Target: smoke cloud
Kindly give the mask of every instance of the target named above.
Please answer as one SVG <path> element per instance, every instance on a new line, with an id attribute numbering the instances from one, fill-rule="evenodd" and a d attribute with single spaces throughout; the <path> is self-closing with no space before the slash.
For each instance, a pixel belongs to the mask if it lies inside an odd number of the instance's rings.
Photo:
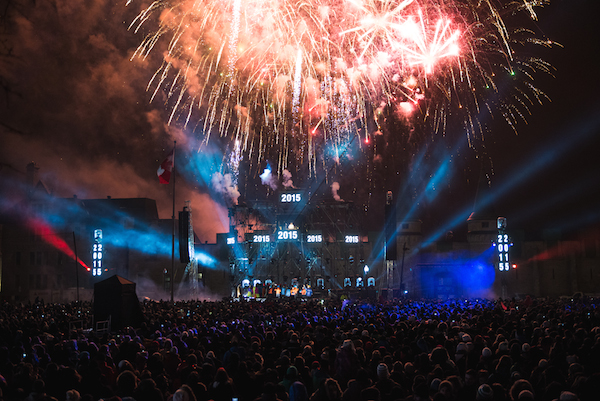
<path id="1" fill-rule="evenodd" d="M 185 201 L 190 200 L 194 211 L 221 210 L 221 206 L 208 196 L 210 190 L 184 178 L 183 164 L 179 159 L 190 142 L 185 131 L 166 124 L 169 119 L 164 107 L 164 94 L 159 92 L 152 103 L 146 88 L 162 56 L 161 50 L 151 54 L 144 60 L 131 57 L 140 41 L 140 35 L 127 30 L 142 4 L 127 8 L 122 2 L 102 0 L 91 2 L 74 2 L 66 0 L 51 0 L 42 2 L 12 2 L 8 5 L 6 47 L 11 49 L 10 56 L 0 52 L 0 80 L 8 89 L 0 89 L 0 134 L 2 141 L 0 148 L 0 163 L 24 174 L 26 165 L 33 160 L 40 168 L 40 178 L 56 197 L 103 198 L 110 195 L 114 198 L 144 197 L 157 200 L 160 218 L 170 218 L 172 213 L 172 185 L 160 185 L 155 174 L 158 167 L 177 139 L 176 165 L 177 177 L 176 208 L 181 210 Z M 200 238 L 216 238 L 216 231 L 223 226 L 220 213 L 206 213 L 194 228 Z M 228 197 L 235 200 L 238 195 L 228 188 Z"/>
<path id="2" fill-rule="evenodd" d="M 266 168 L 262 174 L 260 176 L 261 181 L 263 185 L 268 185 L 271 189 L 276 190 L 277 188 L 277 182 L 270 168 Z"/>
<path id="3" fill-rule="evenodd" d="M 344 200 L 339 196 L 338 192 L 340 188 L 340 184 L 337 182 L 333 182 L 331 185 L 332 194 L 333 198 L 337 201 L 343 202 Z"/>
<path id="4" fill-rule="evenodd" d="M 282 185 L 286 188 L 295 188 L 292 179 L 292 174 L 286 169 L 285 169 L 282 174 Z"/>
<path id="5" fill-rule="evenodd" d="M 229 199 L 232 204 L 237 205 L 240 194 L 238 190 L 237 185 L 234 185 L 231 174 L 226 174 L 224 175 L 218 172 L 213 175 L 212 182 L 213 187 L 216 191 Z"/>

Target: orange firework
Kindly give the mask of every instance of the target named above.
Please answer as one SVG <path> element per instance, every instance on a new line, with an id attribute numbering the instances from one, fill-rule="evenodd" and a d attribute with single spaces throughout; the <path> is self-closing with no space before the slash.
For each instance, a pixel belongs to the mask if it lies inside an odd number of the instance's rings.
<path id="1" fill-rule="evenodd" d="M 471 139 L 481 133 L 483 112 L 501 115 L 512 127 L 525 115 L 533 102 L 541 102 L 546 95 L 533 85 L 534 72 L 551 72 L 551 67 L 540 58 L 520 56 L 519 51 L 524 44 L 551 46 L 552 42 L 520 26 L 514 28 L 503 17 L 522 14 L 531 19 L 537 19 L 535 9 L 549 2 L 542 0 L 500 1 L 492 0 L 284 0 L 267 2 L 260 0 L 157 0 L 139 14 L 130 26 L 136 31 L 146 24 L 157 24 L 136 50 L 134 57 L 146 57 L 156 47 L 165 57 L 148 86 L 154 100 L 160 93 L 171 111 L 169 122 L 178 121 L 185 125 L 193 121 L 204 144 L 214 132 L 228 137 L 245 151 L 258 148 L 258 157 L 264 157 L 266 148 L 278 151 L 281 171 L 293 156 L 315 167 L 317 148 L 314 143 L 317 132 L 322 132 L 324 141 L 337 145 L 356 135 L 368 136 L 366 118 L 371 110 L 389 107 L 410 118 L 426 118 L 435 131 L 444 131 L 451 112 L 457 117 Z"/>

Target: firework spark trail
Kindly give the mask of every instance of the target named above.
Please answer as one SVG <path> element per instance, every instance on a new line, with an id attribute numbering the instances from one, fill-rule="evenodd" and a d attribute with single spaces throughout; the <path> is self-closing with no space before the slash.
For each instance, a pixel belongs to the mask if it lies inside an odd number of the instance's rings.
<path id="1" fill-rule="evenodd" d="M 269 150 L 280 155 L 280 171 L 292 157 L 315 160 L 318 147 L 312 145 L 311 133 L 322 135 L 324 144 L 340 145 L 358 132 L 351 127 L 367 126 L 365 109 L 378 109 L 382 104 L 405 113 L 426 118 L 435 130 L 444 130 L 450 117 L 459 120 L 471 141 L 484 129 L 479 119 L 482 111 L 503 116 L 512 127 L 528 113 L 528 105 L 542 101 L 546 96 L 533 85 L 534 72 L 551 72 L 551 67 L 535 57 L 522 57 L 514 48 L 524 43 L 551 46 L 552 42 L 536 37 L 532 31 L 511 26 L 502 17 L 523 14 L 533 20 L 538 19 L 534 9 L 548 4 L 548 0 L 283 0 L 272 2 L 256 0 L 156 0 L 132 22 L 131 29 L 138 32 L 142 25 L 158 22 L 158 27 L 144 39 L 133 56 L 145 58 L 159 45 L 165 59 L 148 86 L 154 100 L 162 92 L 171 111 L 169 122 L 200 120 L 205 144 L 213 131 L 241 143 L 243 153 L 255 148 L 259 158 L 267 156 Z M 293 125 L 301 128 L 297 138 L 290 137 Z M 240 107 L 248 111 L 240 122 Z M 499 91 L 510 86 L 506 94 Z M 502 84 L 512 80 L 514 85 Z"/>
<path id="2" fill-rule="evenodd" d="M 402 27 L 402 32 L 406 37 L 409 44 L 396 43 L 396 51 L 404 52 L 409 66 L 421 65 L 424 68 L 425 74 L 431 74 L 437 61 L 447 57 L 459 55 L 458 39 L 460 34 L 458 30 L 449 33 L 450 20 L 439 19 L 436 24 L 432 40 L 427 40 L 427 30 L 424 25 L 422 12 L 420 9 L 418 12 L 420 23 L 416 24 L 412 20 L 408 20 Z"/>
<path id="3" fill-rule="evenodd" d="M 296 62 L 294 80 L 293 98 L 292 102 L 293 112 L 295 115 L 299 112 L 300 99 L 302 71 L 302 51 L 300 48 L 297 55 Z"/>
<path id="4" fill-rule="evenodd" d="M 234 148 L 230 154 L 227 163 L 228 166 L 233 175 L 232 180 L 233 185 L 237 187 L 238 183 L 239 174 L 239 170 L 240 164 L 243 158 L 241 151 L 241 145 L 239 140 L 235 140 L 234 144 Z"/>
<path id="5" fill-rule="evenodd" d="M 237 47 L 238 43 L 240 29 L 241 9 L 241 0 L 234 0 L 232 14 L 231 31 L 229 45 L 229 65 L 228 63 L 229 76 L 232 77 L 234 73 L 236 64 L 238 51 Z"/>

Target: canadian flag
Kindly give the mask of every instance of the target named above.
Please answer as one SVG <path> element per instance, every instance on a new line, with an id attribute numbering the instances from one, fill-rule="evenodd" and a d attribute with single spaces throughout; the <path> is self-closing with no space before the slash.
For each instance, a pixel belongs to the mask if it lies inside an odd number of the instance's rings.
<path id="1" fill-rule="evenodd" d="M 172 171 L 174 166 L 174 150 L 172 150 L 167 157 L 161 164 L 158 169 L 157 172 L 158 177 L 161 184 L 169 184 L 171 176 Z"/>

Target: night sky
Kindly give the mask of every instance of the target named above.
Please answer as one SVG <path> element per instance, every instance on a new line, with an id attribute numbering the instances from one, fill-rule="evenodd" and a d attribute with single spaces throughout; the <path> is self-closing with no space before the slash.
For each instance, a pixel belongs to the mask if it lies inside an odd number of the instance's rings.
<path id="1" fill-rule="evenodd" d="M 92 2 L 15 0 L 8 2 L 8 14 L 3 14 L 0 47 L 0 162 L 4 176 L 19 175 L 31 160 L 39 164 L 41 178 L 51 191 L 60 197 L 101 198 L 145 197 L 157 200 L 161 218 L 171 218 L 171 187 L 159 183 L 155 172 L 177 139 L 177 167 L 183 169 L 177 184 L 177 206 L 180 210 L 185 200 L 191 200 L 197 234 L 202 241 L 215 242 L 215 233 L 227 230 L 227 201 L 215 191 L 210 178 L 202 172 L 208 159 L 197 159 L 198 138 L 176 124 L 168 125 L 168 111 L 160 98 L 151 102 L 146 86 L 162 60 L 160 52 L 152 53 L 147 59 L 130 58 L 144 35 L 126 29 L 146 2 L 134 2 L 98 0 Z M 464 145 L 456 145 L 456 134 L 438 138 L 425 132 L 418 134 L 423 147 L 429 147 L 428 160 L 435 164 L 438 141 L 446 149 L 455 149 L 449 170 L 428 196 L 421 197 L 403 184 L 411 180 L 411 160 L 418 151 L 394 152 L 392 161 L 369 176 L 371 185 L 362 185 L 353 171 L 336 171 L 341 199 L 369 205 L 378 223 L 386 188 L 411 201 L 419 197 L 418 213 L 412 216 L 426 221 L 425 227 L 430 232 L 459 229 L 451 221 L 472 209 L 482 165 L 487 175 L 493 208 L 508 218 L 509 226 L 526 230 L 553 229 L 582 232 L 600 222 L 600 171 L 597 153 L 600 148 L 600 103 L 599 95 L 600 39 L 597 28 L 600 5 L 597 0 L 554 0 L 549 6 L 538 10 L 540 32 L 565 47 L 540 50 L 540 56 L 553 64 L 555 77 L 540 75 L 536 85 L 547 93 L 552 101 L 532 107 L 528 122 L 517 125 L 518 134 L 500 121 L 485 139 L 485 159 Z M 240 200 L 268 191 L 256 175 L 248 174 L 242 183 Z M 321 187 L 324 196 L 333 199 L 327 183 Z M 294 174 L 295 183 L 309 182 Z M 413 182 L 427 178 L 412 175 Z M 3 201 L 2 208 L 11 206 Z"/>

